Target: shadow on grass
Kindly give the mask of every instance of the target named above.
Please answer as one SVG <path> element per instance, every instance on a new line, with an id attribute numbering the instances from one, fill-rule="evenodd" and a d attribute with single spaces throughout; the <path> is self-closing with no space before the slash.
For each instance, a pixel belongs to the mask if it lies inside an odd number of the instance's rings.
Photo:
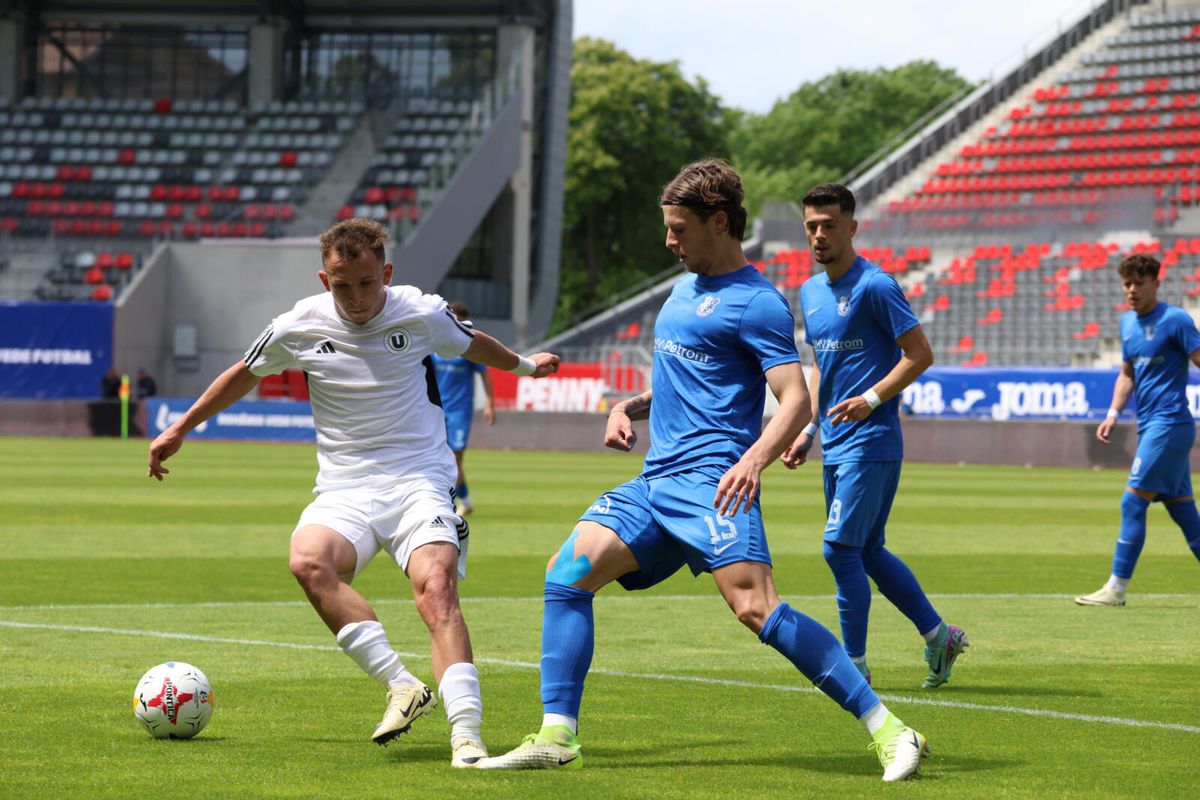
<path id="1" fill-rule="evenodd" d="M 971 702 L 979 696 L 1092 698 L 1102 696 L 1102 692 L 1084 688 L 1078 685 L 1061 687 L 1049 686 L 985 685 L 964 684 L 957 687 L 957 691 L 946 687 L 918 694 L 910 691 L 902 693 L 882 687 L 876 689 L 877 692 L 892 694 L 899 700 L 939 700 L 963 702 Z"/>
<path id="2" fill-rule="evenodd" d="M 764 756 L 756 758 L 736 755 L 686 759 L 680 757 L 678 750 L 665 748 L 656 751 L 602 750 L 590 752 L 584 769 L 598 770 L 656 769 L 678 767 L 757 767 L 781 769 L 794 769 L 815 774 L 833 774 L 851 777 L 880 778 L 881 768 L 875 756 L 869 752 L 836 754 L 802 754 L 790 753 L 782 757 Z M 922 762 L 921 780 L 936 780 L 940 773 L 962 773 L 988 771 L 1019 766 L 1026 763 L 1019 759 L 979 758 L 942 756 L 935 750 L 932 757 Z M 731 746 L 744 745 L 744 741 L 736 740 Z"/>

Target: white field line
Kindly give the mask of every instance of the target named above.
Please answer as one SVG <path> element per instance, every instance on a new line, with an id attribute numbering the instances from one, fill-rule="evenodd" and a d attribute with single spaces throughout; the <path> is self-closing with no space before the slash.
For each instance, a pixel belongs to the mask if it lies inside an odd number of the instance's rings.
<path id="1" fill-rule="evenodd" d="M 1200 725 L 1161 722 L 1111 716 L 1094 715 L 1003 705 L 995 705 L 884 694 L 880 698 L 890 703 L 933 706 L 967 710 L 1024 715 L 1032 717 L 1069 720 L 1101 724 L 1169 730 L 1200 734 Z M 0 627 L 147 637 L 164 639 L 328 652 L 340 652 L 340 648 L 334 646 L 222 637 L 155 631 L 122 629 L 92 626 L 57 625 L 0 620 Z M 592 668 L 588 673 L 609 677 L 746 688 L 808 694 L 821 693 L 814 687 L 774 684 L 662 673 L 644 673 L 598 668 Z M 477 663 L 520 669 L 539 670 L 539 664 L 505 659 L 476 658 Z M 423 659 L 425 654 L 398 652 L 402 658 Z"/>
<path id="2" fill-rule="evenodd" d="M 308 601 L 204 601 L 180 603 L 106 603 L 84 604 L 45 604 L 0 606 L 0 612 L 71 610 L 114 610 L 259 607 L 309 607 Z M 927 597 L 941 600 L 974 599 L 1071 600 L 1075 594 L 1029 593 L 930 593 Z M 658 595 L 631 592 L 622 594 L 597 594 L 596 601 L 601 603 L 637 601 L 667 601 L 671 602 L 704 600 L 721 601 L 720 594 Z M 466 604 L 540 603 L 544 600 L 539 596 L 499 596 L 495 597 L 462 597 L 459 602 Z M 1136 593 L 1136 599 L 1200 599 L 1200 594 L 1174 593 Z M 833 594 L 819 595 L 780 595 L 787 602 L 811 602 L 837 600 Z M 373 605 L 413 605 L 412 598 L 379 598 L 368 601 Z"/>

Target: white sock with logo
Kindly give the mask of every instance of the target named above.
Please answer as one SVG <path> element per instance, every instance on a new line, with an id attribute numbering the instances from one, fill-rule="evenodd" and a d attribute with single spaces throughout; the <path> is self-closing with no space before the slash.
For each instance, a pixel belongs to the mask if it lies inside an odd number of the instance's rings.
<path id="1" fill-rule="evenodd" d="M 482 702 L 477 668 L 471 662 L 458 662 L 447 667 L 438 688 L 441 699 L 451 726 L 451 741 L 465 736 L 481 742 Z"/>
<path id="2" fill-rule="evenodd" d="M 889 716 L 889 711 L 883 703 L 879 702 L 859 718 L 866 728 L 869 734 L 873 736 L 882 729 Z"/>
<path id="3" fill-rule="evenodd" d="M 577 718 L 568 715 L 553 713 L 544 713 L 543 718 L 542 727 L 553 726 L 566 726 L 574 733 L 578 733 Z"/>
<path id="4" fill-rule="evenodd" d="M 421 683 L 405 666 L 390 645 L 381 623 L 374 620 L 346 624 L 336 635 L 337 644 L 367 674 L 387 686 L 396 685 L 417 684 Z"/>

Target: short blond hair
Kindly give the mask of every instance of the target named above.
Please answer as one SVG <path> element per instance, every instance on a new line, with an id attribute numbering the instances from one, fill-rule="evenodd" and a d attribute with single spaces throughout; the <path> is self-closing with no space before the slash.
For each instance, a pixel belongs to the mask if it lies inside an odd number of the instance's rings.
<path id="1" fill-rule="evenodd" d="M 322 264 L 326 263 L 333 252 L 345 259 L 356 259 L 364 251 L 372 252 L 382 265 L 386 260 L 384 245 L 388 238 L 388 233 L 385 227 L 375 220 L 364 218 L 351 218 L 338 223 L 326 230 L 319 238 Z"/>

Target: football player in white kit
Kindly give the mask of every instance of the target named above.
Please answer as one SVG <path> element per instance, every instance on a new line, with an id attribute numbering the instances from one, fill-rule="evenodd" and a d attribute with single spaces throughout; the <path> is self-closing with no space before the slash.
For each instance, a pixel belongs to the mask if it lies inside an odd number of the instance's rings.
<path id="1" fill-rule="evenodd" d="M 387 686 L 387 710 L 371 739 L 386 745 L 438 704 L 429 688 L 401 663 L 374 611 L 350 583 L 378 551 L 385 550 L 410 578 L 416 607 L 430 631 L 433 673 L 451 725 L 452 767 L 472 767 L 487 754 L 481 738 L 482 701 L 468 631 L 459 606 L 457 581 L 464 577 L 469 532 L 465 521 L 454 512 L 455 459 L 449 448 L 430 354 L 462 356 L 489 366 L 539 378 L 557 371 L 559 358 L 549 352 L 521 357 L 487 334 L 461 325 L 442 299 L 409 286 L 389 286 L 394 268 L 384 255 L 385 229 L 372 220 L 350 219 L 331 227 L 320 239 L 323 270 L 318 275 L 326 291 L 304 299 L 272 321 L 242 359 L 216 378 L 189 410 L 149 445 L 149 475 L 159 480 L 170 471 L 161 463 L 179 450 L 188 432 L 251 391 L 262 377 L 292 367 L 307 372 L 317 443 L 318 473 L 314 500 L 302 513 L 291 538 L 290 569 L 344 652 L 368 674 Z"/>

